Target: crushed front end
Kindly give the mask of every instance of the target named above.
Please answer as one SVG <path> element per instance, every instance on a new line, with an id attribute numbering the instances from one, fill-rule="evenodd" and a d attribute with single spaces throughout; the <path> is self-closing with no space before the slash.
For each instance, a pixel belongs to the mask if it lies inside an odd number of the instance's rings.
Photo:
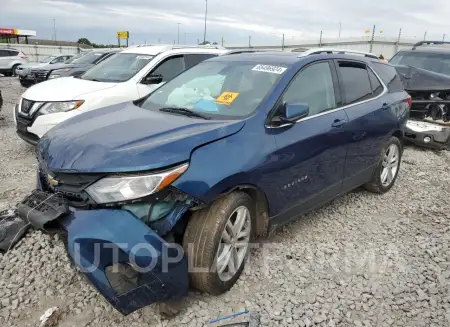
<path id="1" fill-rule="evenodd" d="M 194 199 L 170 186 L 148 196 L 136 200 L 102 204 L 97 203 L 86 190 L 95 183 L 105 178 L 106 174 L 55 173 L 47 171 L 41 164 L 37 176 L 37 189 L 19 205 L 18 210 L 21 218 L 35 227 L 50 232 L 57 231 L 64 234 L 65 245 L 72 260 L 106 299 L 120 312 L 125 315 L 152 303 L 184 297 L 188 291 L 188 265 L 179 240 L 183 230 L 183 217 L 189 209 L 198 204 Z"/>
<path id="2" fill-rule="evenodd" d="M 450 76 L 445 75 L 422 69 L 406 66 L 396 66 L 397 71 L 402 79 L 405 89 L 410 95 L 412 99 L 412 105 L 410 111 L 410 119 L 406 125 L 405 132 L 405 139 L 415 144 L 422 146 L 438 149 L 447 149 L 450 145 Z"/>

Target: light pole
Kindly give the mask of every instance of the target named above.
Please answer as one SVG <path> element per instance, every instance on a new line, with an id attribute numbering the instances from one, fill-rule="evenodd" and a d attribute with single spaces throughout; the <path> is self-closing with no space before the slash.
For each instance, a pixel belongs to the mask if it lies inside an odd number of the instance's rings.
<path id="1" fill-rule="evenodd" d="M 206 4 L 205 13 L 204 31 L 204 45 L 206 42 L 206 29 L 207 19 L 208 3 L 207 5 L 208 1 L 209 0 L 205 0 Z"/>
<path id="2" fill-rule="evenodd" d="M 56 39 L 54 39 L 56 43 L 57 38 L 56 29 L 56 21 L 54 18 L 53 20 L 54 25 L 53 23 L 54 27 L 54 38 Z"/>
<path id="3" fill-rule="evenodd" d="M 180 24 L 182 23 L 177 23 L 178 29 L 178 34 L 177 38 L 178 46 L 180 43 L 179 35 L 180 31 Z"/>

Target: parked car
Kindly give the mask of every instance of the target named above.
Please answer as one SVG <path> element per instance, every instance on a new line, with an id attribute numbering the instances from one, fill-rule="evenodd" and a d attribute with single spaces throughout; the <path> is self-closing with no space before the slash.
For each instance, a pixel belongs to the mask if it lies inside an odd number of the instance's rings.
<path id="1" fill-rule="evenodd" d="M 79 114 L 110 105 L 143 97 L 156 88 L 159 84 L 169 80 L 184 70 L 205 59 L 228 52 L 224 50 L 206 47 L 186 48 L 181 48 L 173 46 L 145 46 L 127 49 L 104 61 L 77 78 L 63 78 L 56 80 L 50 80 L 27 90 L 22 96 L 15 112 L 17 131 L 19 136 L 29 143 L 34 144 L 50 129 L 60 123 Z M 83 60 L 91 54 L 89 54 L 79 59 Z"/>
<path id="2" fill-rule="evenodd" d="M 202 62 L 172 79 L 143 99 L 118 104 L 76 116 L 51 130 L 38 143 L 37 150 L 39 165 L 36 191 L 19 204 L 19 215 L 37 228 L 56 228 L 66 235 L 68 252 L 106 299 L 124 315 L 151 303 L 186 296 L 189 285 L 201 291 L 219 294 L 231 288 L 242 272 L 252 239 L 361 185 L 376 193 L 387 193 L 394 184 L 399 171 L 403 148 L 403 128 L 408 117 L 410 97 L 403 89 L 391 89 L 379 69 L 396 70 L 371 54 L 349 54 L 344 50 L 321 49 L 295 53 L 250 53 L 221 56 Z"/>
<path id="3" fill-rule="evenodd" d="M 82 55 L 78 58 L 72 61 L 59 64 L 60 65 L 47 65 L 36 69 L 32 69 L 31 73 L 31 77 L 38 83 L 51 79 L 58 78 L 64 76 L 78 76 L 107 58 L 120 51 L 120 49 L 98 49 L 100 50 L 90 51 Z"/>
<path id="4" fill-rule="evenodd" d="M 0 48 L 0 74 L 7 76 L 16 76 L 16 68 L 21 65 L 28 63 L 28 59 L 26 55 L 22 52 L 16 49 L 10 48 Z"/>
<path id="5" fill-rule="evenodd" d="M 406 125 L 405 136 L 408 141 L 418 145 L 442 150 L 450 147 L 450 51 L 449 42 L 435 41 L 421 41 L 414 45 L 413 49 L 399 51 L 390 61 L 396 68 L 403 82 L 405 89 L 412 96 L 411 118 Z"/>
<path id="6" fill-rule="evenodd" d="M 46 56 L 36 63 L 30 63 L 18 66 L 16 69 L 17 75 L 19 76 L 19 80 L 22 86 L 27 87 L 35 83 L 35 79 L 31 77 L 31 70 L 34 69 L 45 66 L 48 64 L 60 64 L 66 62 L 74 56 L 72 55 L 62 55 L 58 56 Z"/>

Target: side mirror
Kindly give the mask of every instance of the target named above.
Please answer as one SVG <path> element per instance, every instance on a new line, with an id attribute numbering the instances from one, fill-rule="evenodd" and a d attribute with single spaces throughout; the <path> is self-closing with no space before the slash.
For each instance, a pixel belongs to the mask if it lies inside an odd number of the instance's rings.
<path id="1" fill-rule="evenodd" d="M 292 121 L 296 121 L 303 118 L 308 116 L 309 112 L 309 106 L 305 103 L 285 103 L 284 106 L 284 118 L 287 120 Z"/>
<path id="2" fill-rule="evenodd" d="M 295 124 L 298 120 L 308 116 L 309 112 L 309 106 L 304 103 L 284 103 L 283 105 L 281 114 L 272 118 L 271 123 L 275 126 L 284 126 L 291 125 Z"/>
<path id="3" fill-rule="evenodd" d="M 162 82 L 163 78 L 163 76 L 159 74 L 154 74 L 156 75 L 149 75 L 140 83 L 148 85 L 153 84 L 158 84 Z"/>

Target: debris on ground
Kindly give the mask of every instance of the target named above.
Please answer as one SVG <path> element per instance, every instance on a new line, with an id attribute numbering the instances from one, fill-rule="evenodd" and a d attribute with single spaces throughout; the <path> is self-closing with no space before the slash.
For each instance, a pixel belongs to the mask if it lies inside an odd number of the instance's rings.
<path id="1" fill-rule="evenodd" d="M 39 327 L 53 327 L 57 325 L 62 312 L 59 307 L 55 306 L 46 310 L 44 314 L 40 317 L 40 323 Z"/>
<path id="2" fill-rule="evenodd" d="M 30 226 L 17 216 L 15 211 L 11 209 L 7 210 L 0 211 L 0 250 L 5 252 L 13 248 L 16 243 L 21 239 L 26 232 Z"/>

